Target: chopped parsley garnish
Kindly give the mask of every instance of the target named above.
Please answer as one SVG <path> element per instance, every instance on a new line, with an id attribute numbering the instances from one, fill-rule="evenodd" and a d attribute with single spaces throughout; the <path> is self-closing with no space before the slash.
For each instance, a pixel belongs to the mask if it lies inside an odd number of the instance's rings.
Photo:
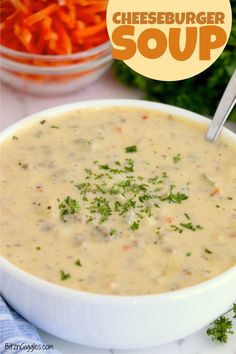
<path id="1" fill-rule="evenodd" d="M 82 267 L 82 265 L 80 259 L 78 259 L 75 261 L 75 265 L 80 266 L 78 267 Z"/>
<path id="2" fill-rule="evenodd" d="M 167 201 L 171 203 L 179 204 L 189 197 L 183 193 L 174 191 L 175 185 L 169 185 L 168 180 L 164 180 L 169 177 L 165 171 L 158 175 L 154 175 L 149 178 L 143 176 L 132 174 L 135 170 L 135 164 L 134 160 L 126 158 L 123 162 L 121 161 L 107 162 L 103 163 L 98 160 L 93 161 L 93 168 L 84 168 L 85 178 L 75 185 L 81 197 L 78 201 L 69 196 L 62 202 L 59 201 L 60 218 L 65 222 L 68 221 L 66 216 L 75 214 L 81 211 L 87 223 L 98 224 L 102 224 L 109 220 L 115 216 L 121 219 L 127 224 L 127 228 L 133 231 L 138 230 L 143 220 L 152 217 L 156 218 L 156 208 L 161 208 L 161 202 Z M 170 225 L 171 229 L 180 233 L 184 232 L 184 228 L 197 229 L 201 228 L 199 225 L 195 226 L 190 222 L 186 224 L 178 225 Z M 117 232 L 116 229 L 111 228 L 106 231 L 106 235 L 114 236 Z M 170 189 L 168 194 L 162 195 L 162 191 L 167 185 Z M 156 227 L 155 235 L 160 235 L 160 227 Z M 136 146 L 129 146 L 128 150 L 136 150 Z M 189 214 L 185 213 L 185 217 L 190 220 Z M 130 223 L 134 215 L 136 220 Z"/>
<path id="3" fill-rule="evenodd" d="M 117 230 L 113 228 L 110 230 L 110 236 L 112 236 L 116 234 L 117 232 Z"/>
<path id="4" fill-rule="evenodd" d="M 127 172 L 134 172 L 134 161 L 130 159 L 126 159 L 126 163 L 125 170 Z"/>
<path id="5" fill-rule="evenodd" d="M 37 245 L 36 250 L 41 250 L 41 248 L 42 247 L 38 246 Z"/>
<path id="6" fill-rule="evenodd" d="M 54 129 L 59 129 L 59 126 L 53 125 L 49 126 Z"/>
<path id="7" fill-rule="evenodd" d="M 130 227 L 130 229 L 134 231 L 135 230 L 139 229 L 139 222 L 136 222 L 136 221 L 132 223 Z"/>
<path id="8" fill-rule="evenodd" d="M 113 164 L 116 166 L 110 166 L 110 165 L 106 163 L 101 165 L 99 165 L 100 170 L 103 170 L 108 172 L 106 173 L 119 174 L 131 172 L 134 172 L 134 161 L 131 159 L 126 159 L 125 162 L 124 166 L 122 167 L 121 163 L 117 161 Z M 100 175 L 96 175 L 96 177 L 98 176 Z M 113 177 L 111 176 L 110 176 L 111 178 Z M 104 176 L 103 174 L 102 177 Z"/>
<path id="9" fill-rule="evenodd" d="M 12 140 L 18 140 L 18 137 L 14 135 L 12 136 Z"/>
<path id="10" fill-rule="evenodd" d="M 29 165 L 27 163 L 23 163 L 20 161 L 18 161 L 18 165 L 22 167 L 22 169 L 23 169 L 27 170 Z"/>
<path id="11" fill-rule="evenodd" d="M 173 193 L 173 189 L 176 187 L 173 185 L 171 185 L 169 194 L 166 196 L 159 197 L 160 200 L 163 201 L 168 201 L 170 203 L 176 203 L 181 204 L 182 201 L 188 199 L 188 196 L 182 193 Z"/>
<path id="12" fill-rule="evenodd" d="M 105 198 L 101 197 L 96 197 L 92 202 L 90 207 L 89 208 L 90 212 L 94 214 L 95 213 L 96 213 L 100 214 L 100 218 L 99 222 L 100 224 L 106 221 L 112 213 L 109 203 Z"/>
<path id="13" fill-rule="evenodd" d="M 173 161 L 175 165 L 176 164 L 181 160 L 181 156 L 179 152 L 177 155 L 173 157 Z"/>
<path id="14" fill-rule="evenodd" d="M 184 230 L 179 227 L 175 225 L 174 225 L 169 226 L 175 231 L 176 231 L 181 234 L 183 231 Z"/>
<path id="15" fill-rule="evenodd" d="M 188 257 L 192 255 L 192 253 L 191 252 L 187 252 L 186 255 Z"/>
<path id="16" fill-rule="evenodd" d="M 88 192 L 91 192 L 91 183 L 85 182 L 79 184 L 78 185 L 77 183 L 76 188 L 78 188 L 79 191 L 80 189 L 80 193 L 83 197 L 83 201 L 87 201 L 87 197 L 86 196 Z"/>
<path id="17" fill-rule="evenodd" d="M 106 170 L 110 170 L 110 168 L 108 164 L 103 164 L 105 165 L 99 165 L 100 169 Z"/>
<path id="18" fill-rule="evenodd" d="M 127 213 L 128 210 L 132 208 L 135 208 L 136 204 L 136 201 L 131 199 L 128 200 L 128 201 L 123 204 L 121 208 L 120 215 L 124 215 L 122 214 Z"/>
<path id="19" fill-rule="evenodd" d="M 133 153 L 137 152 L 137 146 L 128 146 L 130 147 L 126 147 L 125 150 L 126 153 Z"/>
<path id="20" fill-rule="evenodd" d="M 60 271 L 61 279 L 62 281 L 66 280 L 70 278 L 70 273 L 66 273 L 62 270 Z"/>
<path id="21" fill-rule="evenodd" d="M 209 254 L 213 254 L 213 253 L 210 249 L 206 248 L 205 247 L 204 251 Z"/>
<path id="22" fill-rule="evenodd" d="M 162 175 L 163 178 L 168 178 L 168 173 L 167 172 L 163 172 Z"/>
<path id="23" fill-rule="evenodd" d="M 40 120 L 40 124 L 42 124 L 42 125 L 46 123 L 46 120 L 42 120 L 41 122 Z"/>
<path id="24" fill-rule="evenodd" d="M 74 214 L 79 213 L 80 209 L 80 206 L 78 202 L 74 199 L 69 196 L 67 196 L 64 200 L 64 201 L 60 203 L 58 207 L 60 211 L 60 216 L 63 221 L 66 222 L 65 216 L 69 215 L 73 215 Z"/>
<path id="25" fill-rule="evenodd" d="M 139 196 L 139 201 L 142 202 L 147 201 L 153 198 L 152 195 L 148 194 L 144 194 L 144 195 Z"/>
<path id="26" fill-rule="evenodd" d="M 164 182 L 161 180 L 160 180 L 159 176 L 154 176 L 156 177 L 152 177 L 148 179 L 148 182 L 152 184 L 159 184 Z"/>
<path id="27" fill-rule="evenodd" d="M 181 226 L 185 228 L 195 232 L 197 230 L 202 230 L 203 228 L 202 226 L 198 225 L 193 225 L 193 223 L 191 222 L 187 222 L 189 223 L 180 223 L 180 227 Z"/>

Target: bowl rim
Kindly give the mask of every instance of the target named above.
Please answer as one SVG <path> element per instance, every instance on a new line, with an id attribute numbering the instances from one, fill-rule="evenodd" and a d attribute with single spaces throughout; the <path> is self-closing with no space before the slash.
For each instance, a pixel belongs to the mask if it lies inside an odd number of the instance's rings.
<path id="1" fill-rule="evenodd" d="M 106 55 L 90 60 L 75 64 L 71 64 L 58 66 L 42 66 L 30 65 L 11 60 L 3 57 L 1 58 L 2 70 L 11 70 L 15 72 L 33 75 L 48 75 L 52 76 L 57 75 L 62 75 L 76 73 L 82 73 L 87 70 L 94 70 L 100 67 L 109 63 L 112 59 L 111 53 L 106 53 Z"/>
<path id="2" fill-rule="evenodd" d="M 33 286 L 42 291 L 45 291 L 59 297 L 69 297 L 73 299 L 79 298 L 85 301 L 95 302 L 120 305 L 133 305 L 160 302 L 166 302 L 173 300 L 181 299 L 196 295 L 200 293 L 204 293 L 208 289 L 213 289 L 231 280 L 231 278 L 236 277 L 236 265 L 231 267 L 225 271 L 214 277 L 192 286 L 168 292 L 154 294 L 140 295 L 117 295 L 103 294 L 88 292 L 67 287 L 53 283 L 29 273 L 18 267 L 0 255 L 0 268 L 13 277 L 30 286 Z M 58 106 L 41 111 L 22 119 L 0 132 L 0 144 L 6 140 L 18 129 L 24 129 L 43 119 L 50 119 L 58 115 L 73 111 L 79 111 L 83 109 L 102 109 L 112 107 L 127 107 L 148 109 L 177 115 L 202 124 L 206 126 L 210 121 L 208 118 L 182 108 L 160 103 L 131 99 L 103 99 L 101 100 L 96 100 L 76 102 Z M 236 144 L 236 134 L 224 127 L 221 133 L 232 140 Z"/>
<path id="3" fill-rule="evenodd" d="M 154 303 L 159 302 L 163 303 L 175 300 L 188 298 L 205 292 L 208 290 L 216 288 L 220 285 L 222 286 L 234 277 L 236 278 L 236 265 L 230 268 L 224 272 L 210 279 L 192 286 L 172 291 L 154 294 L 138 295 L 117 295 L 94 293 L 67 287 L 53 283 L 29 273 L 18 267 L 0 255 L 0 271 L 5 270 L 5 272 L 24 284 L 42 291 L 59 297 L 75 299 L 79 298 L 86 301 L 104 303 L 108 304 L 125 305 L 151 304 Z"/>
<path id="4" fill-rule="evenodd" d="M 25 59 L 30 59 L 34 60 L 37 59 L 45 61 L 60 61 L 75 60 L 88 57 L 92 55 L 95 55 L 99 53 L 97 52 L 101 52 L 111 48 L 111 44 L 110 40 L 107 40 L 107 41 L 95 47 L 91 48 L 87 50 L 76 53 L 60 55 L 51 55 L 35 54 L 24 52 L 23 52 L 9 48 L 3 45 L 0 45 L 0 53 L 10 55 L 14 57 L 15 56 Z"/>
<path id="5" fill-rule="evenodd" d="M 4 46 L 0 45 L 0 53 L 1 65 L 2 69 L 7 70 L 11 70 L 18 73 L 18 72 L 26 74 L 43 75 L 48 75 L 52 76 L 57 75 L 63 75 L 75 73 L 82 73 L 87 70 L 93 70 L 104 65 L 108 64 L 108 62 L 112 60 L 111 48 L 111 44 L 109 40 L 104 43 L 100 45 L 85 51 L 68 55 L 36 55 L 13 50 Z M 38 59 L 40 60 L 54 63 L 67 62 L 67 64 L 57 65 L 45 65 L 43 66 L 24 63 L 14 60 L 14 56 L 20 58 L 33 60 Z M 74 60 L 87 59 L 78 63 L 73 63 Z M 5 56 L 6 54 L 12 56 L 10 57 Z"/>

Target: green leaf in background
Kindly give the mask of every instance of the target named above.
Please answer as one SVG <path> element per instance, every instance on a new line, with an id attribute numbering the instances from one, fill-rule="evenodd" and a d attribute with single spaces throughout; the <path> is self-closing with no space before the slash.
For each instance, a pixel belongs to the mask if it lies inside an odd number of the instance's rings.
<path id="1" fill-rule="evenodd" d="M 115 75 L 119 81 L 129 86 L 138 88 L 144 92 L 144 98 L 149 100 L 156 101 L 182 107 L 206 116 L 213 116 L 221 97 L 230 78 L 236 66 L 236 0 L 231 0 L 231 3 L 233 15 L 233 24 L 230 38 L 225 49 L 219 58 L 209 69 L 198 75 L 189 79 L 172 82 L 159 81 L 147 78 L 137 73 L 131 69 L 122 61 L 113 61 L 113 68 Z M 230 116 L 229 120 L 236 122 L 236 109 L 235 107 Z"/>

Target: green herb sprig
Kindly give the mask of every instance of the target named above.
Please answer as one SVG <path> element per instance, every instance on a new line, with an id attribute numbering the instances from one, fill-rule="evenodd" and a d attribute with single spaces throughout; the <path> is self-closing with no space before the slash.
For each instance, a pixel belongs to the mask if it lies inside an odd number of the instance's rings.
<path id="1" fill-rule="evenodd" d="M 66 273 L 62 270 L 60 271 L 61 279 L 62 281 L 66 280 L 70 278 L 70 273 Z"/>
<path id="2" fill-rule="evenodd" d="M 181 226 L 185 228 L 195 232 L 197 230 L 203 230 L 203 227 L 200 225 L 195 225 L 191 222 L 187 222 L 189 223 L 180 223 Z"/>
<path id="3" fill-rule="evenodd" d="M 75 261 L 75 265 L 80 266 L 78 267 L 82 267 L 82 265 L 80 259 L 79 258 Z"/>
<path id="4" fill-rule="evenodd" d="M 174 164 L 176 164 L 181 160 L 181 156 L 179 152 L 176 156 L 173 156 L 173 160 Z"/>
<path id="5" fill-rule="evenodd" d="M 234 334 L 233 327 L 233 323 L 231 319 L 225 316 L 231 312 L 233 312 L 233 318 L 236 318 L 236 303 L 234 303 L 232 308 L 216 319 L 207 330 L 206 332 L 208 336 L 209 336 L 215 341 L 222 343 L 226 343 L 228 339 L 228 336 Z"/>
<path id="6" fill-rule="evenodd" d="M 60 216 L 62 221 L 66 222 L 66 220 L 65 216 L 74 214 L 79 213 L 80 209 L 80 206 L 77 200 L 74 199 L 69 196 L 67 196 L 62 203 L 61 201 L 58 207 L 60 211 Z"/>
<path id="7" fill-rule="evenodd" d="M 176 192 L 178 193 L 173 193 L 173 191 L 175 187 L 175 185 L 171 185 L 169 194 L 167 196 L 163 196 L 159 198 L 162 201 L 168 201 L 170 203 L 174 203 L 181 204 L 181 202 L 189 198 L 188 197 L 188 196 L 182 193 Z"/>
<path id="8" fill-rule="evenodd" d="M 128 146 L 130 147 L 126 147 L 125 150 L 126 153 L 136 153 L 137 151 L 137 146 Z"/>

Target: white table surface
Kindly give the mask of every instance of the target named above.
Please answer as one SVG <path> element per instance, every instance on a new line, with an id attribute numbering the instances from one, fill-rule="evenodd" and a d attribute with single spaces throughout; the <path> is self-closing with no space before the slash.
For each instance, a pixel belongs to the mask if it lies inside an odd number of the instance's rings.
<path id="1" fill-rule="evenodd" d="M 18 92 L 8 86 L 2 85 L 1 90 L 1 102 L 0 111 L 1 115 L 0 130 L 4 129 L 18 120 L 31 114 L 51 107 L 67 103 L 85 100 L 108 98 L 138 98 L 142 95 L 133 89 L 129 89 L 116 82 L 110 72 L 101 79 L 86 89 L 76 93 L 68 95 L 56 97 L 37 97 Z M 39 332 L 43 341 L 48 344 L 53 344 L 55 349 L 62 353 L 69 354 L 107 354 L 111 353 L 116 354 L 236 354 L 236 334 L 231 336 L 227 344 L 220 344 L 212 342 L 210 338 L 205 334 L 206 328 L 186 338 L 173 343 L 144 350 L 122 351 L 106 350 L 86 347 L 71 343 L 65 341 L 50 335 L 42 331 Z M 236 125 L 228 123 L 228 127 L 236 132 Z"/>

